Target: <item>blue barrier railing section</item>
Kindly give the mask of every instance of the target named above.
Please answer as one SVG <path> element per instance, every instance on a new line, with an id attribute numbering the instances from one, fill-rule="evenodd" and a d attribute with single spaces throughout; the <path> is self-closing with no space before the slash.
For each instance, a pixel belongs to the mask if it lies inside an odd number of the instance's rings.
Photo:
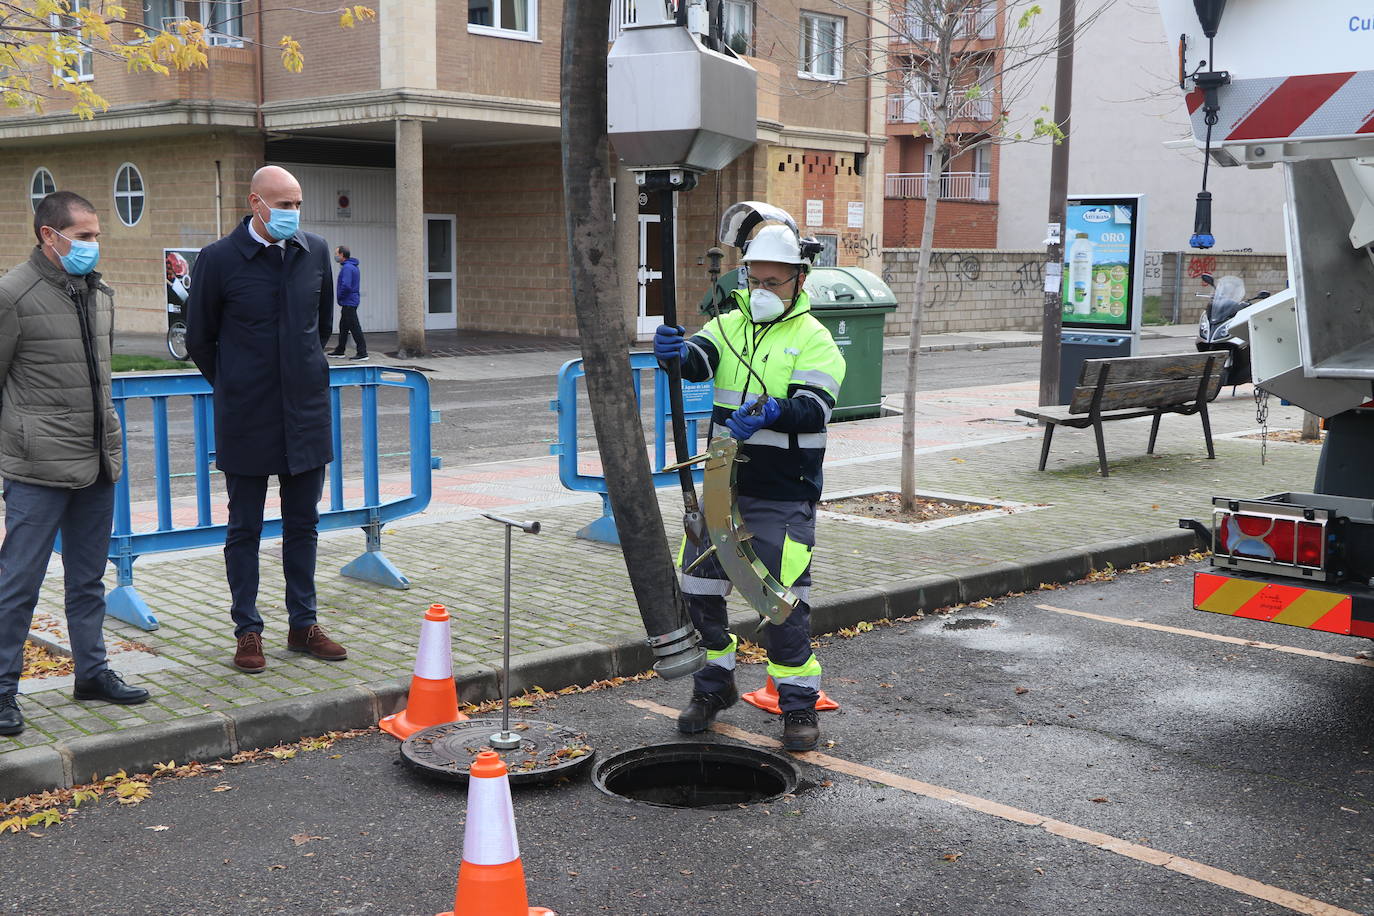
<path id="1" fill-rule="evenodd" d="M 603 513 L 601 517 L 577 532 L 577 537 L 617 545 L 619 541 L 604 475 L 583 473 L 579 467 L 578 420 L 579 392 L 585 395 L 585 388 L 577 383 L 585 376 L 582 359 L 566 362 L 559 371 L 556 399 L 550 402 L 550 409 L 557 413 L 558 437 L 550 452 L 558 457 L 560 482 L 570 490 L 595 492 L 601 494 Z M 672 440 L 670 402 L 668 392 L 668 376 L 651 353 L 631 353 L 629 357 L 636 399 L 643 411 L 643 376 L 651 372 L 654 378 L 653 419 L 653 482 L 656 487 L 679 486 L 678 472 L 661 470 L 668 464 L 667 453 Z M 704 382 L 682 382 L 683 397 L 689 442 L 698 442 L 698 424 L 711 418 L 713 386 L 709 380 Z M 702 482 L 702 471 L 698 467 L 692 474 L 697 484 Z"/>
<path id="2" fill-rule="evenodd" d="M 107 597 L 107 614 L 149 631 L 158 627 L 157 618 L 133 585 L 133 561 L 145 554 L 223 545 L 227 526 L 213 522 L 211 485 L 215 452 L 212 390 L 199 372 L 116 375 L 112 381 L 113 402 L 123 427 L 125 467 L 116 488 L 114 518 L 109 558 L 117 569 L 117 586 Z M 328 467 L 328 506 L 321 508 L 319 531 L 362 528 L 366 535 L 366 551 L 340 570 L 344 575 L 395 588 L 409 588 L 409 582 L 381 551 L 381 531 L 386 523 L 424 511 L 431 499 L 431 472 L 439 463 L 431 454 L 430 427 L 439 417 L 431 411 L 428 380 L 417 371 L 376 366 L 346 366 L 329 369 L 334 460 Z M 410 484 L 408 494 L 383 502 L 380 493 L 378 417 L 378 391 L 383 388 L 404 389 L 408 397 L 408 444 Z M 131 403 L 142 400 L 151 402 L 156 527 L 134 532 L 128 466 L 130 428 L 127 417 Z M 173 475 L 169 437 L 169 399 L 190 398 L 193 438 L 192 464 L 195 481 L 195 524 L 178 524 L 174 522 L 172 483 Z M 343 447 L 342 394 L 345 389 L 359 389 L 361 410 L 360 439 L 363 504 L 345 507 Z M 281 537 L 281 518 L 264 520 L 263 538 Z"/>

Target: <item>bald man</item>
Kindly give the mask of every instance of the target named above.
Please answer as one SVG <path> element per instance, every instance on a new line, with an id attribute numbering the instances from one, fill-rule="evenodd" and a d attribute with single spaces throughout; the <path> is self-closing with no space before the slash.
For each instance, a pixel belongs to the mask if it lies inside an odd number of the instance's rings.
<path id="1" fill-rule="evenodd" d="M 326 464 L 333 460 L 328 363 L 323 347 L 331 335 L 334 299 L 329 247 L 322 237 L 298 229 L 302 195 L 299 183 L 287 170 L 269 165 L 253 175 L 247 202 L 250 213 L 229 235 L 200 251 L 188 306 L 186 348 L 214 391 L 216 466 L 223 472 L 228 496 L 229 519 L 224 551 L 236 642 L 234 667 L 255 674 L 267 668 L 262 636 L 264 624 L 258 609 L 259 549 L 269 477 L 277 476 L 281 505 L 286 608 L 290 620 L 286 648 L 333 662 L 346 658 L 346 650 L 327 636 L 317 619 L 315 576 L 318 514 Z"/>

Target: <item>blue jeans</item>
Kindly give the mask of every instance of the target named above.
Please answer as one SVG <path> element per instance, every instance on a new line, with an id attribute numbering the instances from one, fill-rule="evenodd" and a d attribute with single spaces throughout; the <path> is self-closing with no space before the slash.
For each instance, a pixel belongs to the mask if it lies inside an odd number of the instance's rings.
<path id="1" fill-rule="evenodd" d="M 304 629 L 316 623 L 316 592 L 315 579 L 317 548 L 318 504 L 322 495 L 325 468 L 321 467 L 294 475 L 278 475 L 283 537 L 283 562 L 287 611 L 290 629 Z M 259 549 L 269 477 L 237 475 L 225 472 L 229 517 L 224 552 L 227 577 L 232 597 L 231 615 L 237 639 L 249 632 L 262 633 L 264 625 L 256 604 L 259 586 Z"/>
<path id="2" fill-rule="evenodd" d="M 23 649 L 58 531 L 62 534 L 66 621 L 78 680 L 90 679 L 108 666 L 102 628 L 106 607 L 103 580 L 110 538 L 113 512 L 114 484 L 102 481 L 81 489 L 54 488 L 7 480 L 3 484 L 6 535 L 0 547 L 0 696 L 16 694 L 23 663 Z"/>

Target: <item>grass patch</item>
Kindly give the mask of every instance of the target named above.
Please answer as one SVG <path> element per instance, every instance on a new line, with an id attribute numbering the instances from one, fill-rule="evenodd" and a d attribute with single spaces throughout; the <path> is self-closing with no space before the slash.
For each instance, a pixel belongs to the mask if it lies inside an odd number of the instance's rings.
<path id="1" fill-rule="evenodd" d="M 1142 324 L 1146 326 L 1158 326 L 1172 324 L 1171 315 L 1166 317 L 1162 312 L 1161 305 L 1161 296 L 1157 294 L 1143 295 L 1143 305 Z"/>
<path id="2" fill-rule="evenodd" d="M 111 357 L 112 372 L 134 372 L 187 369 L 195 368 L 192 362 L 178 361 L 159 357 L 135 355 L 116 354 Z"/>

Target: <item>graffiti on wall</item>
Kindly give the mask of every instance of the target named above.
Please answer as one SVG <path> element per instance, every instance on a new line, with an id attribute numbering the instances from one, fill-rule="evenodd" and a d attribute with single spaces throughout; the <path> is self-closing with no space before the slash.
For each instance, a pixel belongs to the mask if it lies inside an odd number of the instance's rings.
<path id="1" fill-rule="evenodd" d="M 1203 274 L 1214 274 L 1216 266 L 1216 258 L 1213 256 L 1191 256 L 1186 267 L 1187 276 L 1194 279 L 1198 278 Z"/>
<path id="2" fill-rule="evenodd" d="M 1039 294 L 1043 276 L 1044 262 L 1040 260 L 1030 260 L 1022 263 L 1015 271 L 1015 278 L 1012 282 L 1012 293 L 1017 297 L 1029 294 Z"/>
<path id="3" fill-rule="evenodd" d="M 859 259 L 865 259 L 881 254 L 877 233 L 865 236 L 857 233 L 844 234 L 841 240 L 841 245 L 848 256 Z"/>
<path id="4" fill-rule="evenodd" d="M 967 286 L 977 281 L 981 275 L 981 263 L 977 255 L 972 253 L 946 252 L 937 252 L 932 254 L 930 269 L 930 279 L 932 286 L 931 300 L 935 302 L 954 303 L 961 301 Z"/>

